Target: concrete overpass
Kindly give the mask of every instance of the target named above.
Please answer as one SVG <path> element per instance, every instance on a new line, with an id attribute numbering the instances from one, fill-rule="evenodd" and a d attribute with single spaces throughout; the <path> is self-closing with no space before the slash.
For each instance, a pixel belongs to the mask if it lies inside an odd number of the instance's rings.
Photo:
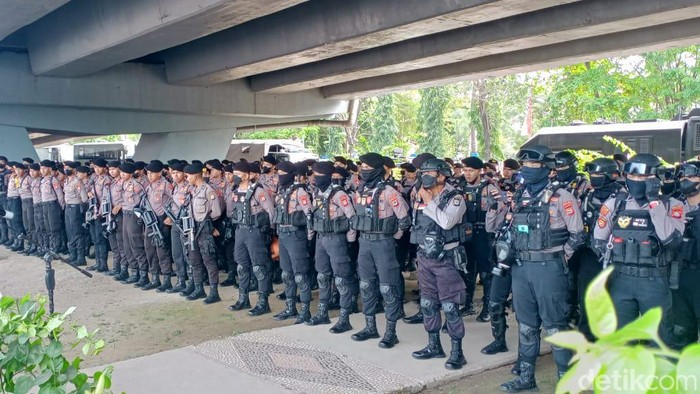
<path id="1" fill-rule="evenodd" d="M 700 0 L 353 0 L 0 0 L 0 150 L 10 155 L 27 155 L 32 143 L 45 144 L 66 138 L 119 133 L 144 133 L 143 143 L 137 148 L 137 155 L 162 158 L 223 156 L 236 129 L 253 126 L 330 120 L 348 109 L 348 100 L 399 90 L 551 67 L 583 61 L 692 44 L 700 41 Z"/>

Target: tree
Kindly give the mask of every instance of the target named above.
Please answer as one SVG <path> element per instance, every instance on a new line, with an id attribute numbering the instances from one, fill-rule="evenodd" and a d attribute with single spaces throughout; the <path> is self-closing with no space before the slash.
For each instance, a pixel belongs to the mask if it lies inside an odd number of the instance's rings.
<path id="1" fill-rule="evenodd" d="M 394 94 L 388 94 L 379 97 L 373 116 L 372 132 L 372 136 L 368 139 L 369 143 L 369 147 L 371 151 L 383 154 L 388 154 L 392 151 L 398 132 L 398 127 L 395 118 Z"/>
<path id="2" fill-rule="evenodd" d="M 445 111 L 450 99 L 449 90 L 444 87 L 433 87 L 420 90 L 421 98 L 418 116 L 421 135 L 419 141 L 420 151 L 429 152 L 439 157 L 443 156 L 447 153 L 445 130 Z"/>

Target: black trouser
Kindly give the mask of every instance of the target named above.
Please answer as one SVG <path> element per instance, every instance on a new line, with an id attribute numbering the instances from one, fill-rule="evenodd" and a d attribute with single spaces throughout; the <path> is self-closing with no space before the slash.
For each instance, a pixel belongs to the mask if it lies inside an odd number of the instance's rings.
<path id="1" fill-rule="evenodd" d="M 483 286 L 483 292 L 482 299 L 484 308 L 488 308 L 492 276 L 491 272 L 493 265 L 491 261 L 491 237 L 485 230 L 474 228 L 472 241 L 465 243 L 465 249 L 467 253 L 467 273 L 459 272 L 465 282 L 466 290 L 466 301 L 467 305 L 472 305 L 476 288 L 477 273 L 479 276 Z"/>
<path id="2" fill-rule="evenodd" d="M 588 247 L 583 247 L 576 252 L 575 256 L 578 261 L 579 268 L 577 289 L 578 291 L 578 303 L 580 306 L 580 315 L 578 323 L 578 330 L 590 340 L 595 339 L 590 329 L 587 312 L 585 309 L 585 293 L 588 286 L 593 280 L 603 269 L 602 264 L 593 250 Z"/>
<path id="3" fill-rule="evenodd" d="M 492 334 L 497 341 L 505 341 L 506 321 L 505 305 L 511 291 L 512 283 L 512 276 L 510 270 L 504 270 L 503 275 L 504 276 L 492 275 L 492 279 L 489 296 L 488 310 L 491 318 Z"/>
<path id="4" fill-rule="evenodd" d="M 24 230 L 25 230 L 26 238 L 30 244 L 36 245 L 36 230 L 34 224 L 34 208 L 33 199 L 30 198 L 26 199 L 22 199 L 22 218 Z"/>
<path id="5" fill-rule="evenodd" d="M 401 287 L 401 271 L 396 257 L 395 242 L 392 236 L 383 236 L 379 239 L 366 238 L 375 234 L 360 234 L 360 248 L 358 258 L 358 271 L 360 279 L 360 292 L 362 297 L 364 314 L 374 316 L 379 302 L 379 295 L 377 286 L 385 303 L 386 319 L 393 322 L 398 321 L 402 299 L 400 295 Z M 339 293 L 342 290 L 338 286 Z M 338 279 L 335 284 L 338 285 Z"/>
<path id="6" fill-rule="evenodd" d="M 268 248 L 268 235 L 262 232 L 259 228 L 239 225 L 236 229 L 235 236 L 234 257 L 238 264 L 239 286 L 241 293 L 247 292 L 250 287 L 250 276 L 251 268 L 253 273 L 258 281 L 258 290 L 265 297 L 271 293 L 271 282 L 269 278 L 270 271 L 272 267 L 272 262 L 270 252 Z"/>
<path id="7" fill-rule="evenodd" d="M 85 253 L 83 231 L 83 225 L 85 217 L 85 213 L 81 204 L 67 204 L 65 211 L 65 216 L 66 232 L 68 239 L 68 249 L 71 260 L 80 264 L 85 263 Z"/>
<path id="8" fill-rule="evenodd" d="M 184 281 L 187 276 L 187 266 L 188 268 L 187 258 L 188 252 L 185 250 L 182 235 L 180 231 L 177 227 L 173 226 L 170 231 L 170 235 L 172 255 L 174 266 L 174 270 L 178 278 Z"/>
<path id="9" fill-rule="evenodd" d="M 52 251 L 57 252 L 60 247 L 62 235 L 64 233 L 63 226 L 63 213 L 61 208 L 57 201 L 51 201 L 42 203 L 43 219 L 46 231 L 45 238 L 45 243 Z"/>
<path id="10" fill-rule="evenodd" d="M 544 328 L 547 336 L 569 329 L 566 318 L 567 306 L 568 282 L 568 269 L 561 253 L 550 257 L 545 257 L 536 261 L 522 261 L 512 267 L 512 281 L 513 301 L 519 326 L 519 354 L 520 360 L 534 365 L 539 354 L 540 344 L 540 325 Z M 572 355 L 571 351 L 552 345 L 553 355 L 560 374 L 566 371 Z"/>
<path id="11" fill-rule="evenodd" d="M 103 262 L 105 266 L 107 263 L 109 248 L 109 243 L 108 239 L 104 237 L 103 232 L 104 228 L 103 224 L 105 220 L 102 218 L 96 218 L 89 224 L 89 234 L 95 249 L 95 259 L 98 265 Z"/>
<path id="12" fill-rule="evenodd" d="M 681 270 L 678 289 L 672 291 L 673 301 L 673 313 L 675 321 L 674 331 L 679 342 L 679 347 L 683 347 L 697 342 L 700 329 L 700 285 L 700 267 L 696 266 L 696 268 L 685 268 Z"/>
<path id="13" fill-rule="evenodd" d="M 421 295 L 420 307 L 423 314 L 424 329 L 429 333 L 438 333 L 442 325 L 440 310 L 441 304 L 446 317 L 448 334 L 453 340 L 461 340 L 465 334 L 464 322 L 459 313 L 459 305 L 463 304 L 466 296 L 464 283 L 459 275 L 454 263 L 454 251 L 447 251 L 441 260 L 432 259 L 427 257 L 419 249 L 418 254 L 418 278 Z"/>
<path id="14" fill-rule="evenodd" d="M 328 234 L 317 234 L 315 248 L 315 268 L 317 272 L 317 277 L 319 289 L 319 302 L 328 304 L 331 297 L 331 279 L 335 276 L 336 286 L 339 282 L 343 288 L 349 290 L 341 293 L 339 287 L 340 299 L 340 306 L 344 309 L 351 309 L 352 296 L 357 294 L 357 279 L 356 270 L 352 263 L 349 253 L 348 243 L 346 234 L 326 233 Z"/>
<path id="15" fill-rule="evenodd" d="M 143 222 L 137 217 L 133 211 L 125 210 L 123 218 L 124 224 L 122 233 L 125 245 L 125 250 L 127 257 L 129 260 L 129 267 L 133 269 L 138 269 L 141 271 L 148 271 L 148 265 L 144 245 L 144 235 Z"/>
<path id="16" fill-rule="evenodd" d="M 310 266 L 309 252 L 307 246 L 307 232 L 306 228 L 302 228 L 291 231 L 278 227 L 280 264 L 282 271 L 282 278 L 285 284 L 285 296 L 289 299 L 295 299 L 298 287 L 300 291 L 300 301 L 308 303 L 311 299 L 311 291 L 309 274 Z"/>
<path id="17" fill-rule="evenodd" d="M 4 219 L 0 219 L 0 238 L 4 240 L 8 238 L 9 234 L 9 220 Z M 2 192 L 0 195 L 0 208 L 7 210 L 7 192 Z"/>
<path id="18" fill-rule="evenodd" d="M 49 245 L 46 243 L 47 231 L 44 220 L 43 209 L 42 203 L 33 204 L 34 229 L 35 229 L 34 239 L 38 247 L 45 248 Z"/>
<path id="19" fill-rule="evenodd" d="M 123 226 L 123 215 L 121 211 L 118 214 L 113 216 L 113 219 L 116 224 L 115 228 L 109 236 L 109 241 L 110 247 L 113 253 L 113 268 L 116 269 L 117 267 L 128 268 L 128 262 L 126 259 L 124 248 L 124 242 L 122 230 Z"/>
<path id="20" fill-rule="evenodd" d="M 216 247 L 213 235 L 212 236 L 213 226 L 209 220 L 204 222 L 197 222 L 195 228 L 194 249 L 188 252 L 189 261 L 192 266 L 194 283 L 199 284 L 204 282 L 205 266 L 208 273 L 209 282 L 211 286 L 218 285 L 219 281 L 218 274 L 218 267 L 216 259 Z"/>
<path id="21" fill-rule="evenodd" d="M 170 253 L 170 227 L 164 225 L 165 214 L 161 217 L 157 217 L 158 221 L 157 225 L 159 228 L 163 237 L 163 240 L 157 240 L 155 236 L 150 236 L 146 235 L 144 238 L 144 248 L 148 257 L 147 260 L 149 264 L 149 272 L 153 275 L 163 274 L 164 275 L 170 275 L 172 272 L 172 259 Z M 150 230 L 146 229 L 146 233 Z"/>
<path id="22" fill-rule="evenodd" d="M 10 221 L 10 228 L 13 238 L 24 234 L 24 230 L 22 210 L 22 201 L 20 197 L 10 197 L 7 201 L 8 211 L 12 212 L 14 216 Z"/>

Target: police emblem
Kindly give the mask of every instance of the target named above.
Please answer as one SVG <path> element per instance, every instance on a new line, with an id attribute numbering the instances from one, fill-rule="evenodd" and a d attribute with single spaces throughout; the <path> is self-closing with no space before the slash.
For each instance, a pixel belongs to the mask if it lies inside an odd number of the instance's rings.
<path id="1" fill-rule="evenodd" d="M 628 227 L 632 219 L 631 217 L 627 216 L 620 216 L 617 222 L 620 227 L 623 228 L 623 229 Z"/>

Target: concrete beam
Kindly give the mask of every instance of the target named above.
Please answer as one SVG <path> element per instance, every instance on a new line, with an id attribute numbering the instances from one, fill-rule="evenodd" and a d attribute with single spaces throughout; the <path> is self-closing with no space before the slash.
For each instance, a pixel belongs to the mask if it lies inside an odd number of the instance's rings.
<path id="1" fill-rule="evenodd" d="M 33 70 L 36 75 L 77 77 L 103 70 L 114 65 L 187 42 L 296 5 L 307 0 L 138 0 L 74 0 L 69 4 L 27 29 L 27 42 Z"/>
<path id="2" fill-rule="evenodd" d="M 195 85 L 209 85 L 308 63 L 426 35 L 571 2 L 577 0 L 450 0 L 436 1 L 414 0 L 328 0 L 309 2 L 187 44 L 166 52 L 165 57 L 168 80 L 173 83 Z"/>
<path id="3" fill-rule="evenodd" d="M 0 0 L 0 41 L 17 30 L 36 21 L 46 15 L 68 2 L 70 0 Z"/>
<path id="4" fill-rule="evenodd" d="M 700 0 L 619 0 L 612 3 L 608 0 L 592 0 L 554 7 L 491 22 L 400 42 L 385 46 L 274 72 L 252 76 L 250 80 L 252 90 L 279 93 L 311 89 L 369 77 L 408 71 L 467 60 L 480 57 L 635 29 L 687 19 L 700 15 Z"/>
<path id="5" fill-rule="evenodd" d="M 60 78 L 34 77 L 29 68 L 28 59 L 25 54 L 9 53 L 0 53 L 0 104 L 17 105 L 37 105 L 120 110 L 218 116 L 231 116 L 275 118 L 306 117 L 317 117 L 346 111 L 347 105 L 344 101 L 325 100 L 318 90 L 286 95 L 254 94 L 243 80 L 210 87 L 178 86 L 168 84 L 165 80 L 162 66 L 130 63 L 120 65 L 100 73 L 81 78 Z"/>
<path id="6" fill-rule="evenodd" d="M 195 159 L 204 160 L 215 158 L 225 158 L 230 146 L 235 133 L 235 129 L 229 129 L 225 130 L 205 131 L 199 131 L 180 133 L 162 133 L 146 134 L 142 135 L 135 150 L 134 156 L 134 160 L 141 160 L 146 161 L 156 159 L 164 161 L 174 158 L 182 159 L 190 161 Z"/>
<path id="7" fill-rule="evenodd" d="M 700 17 L 668 24 L 572 41 L 530 49 L 489 56 L 430 68 L 364 79 L 329 86 L 321 89 L 325 96 L 332 99 L 354 99 L 410 89 L 449 84 L 461 81 L 547 69 L 608 57 L 617 57 L 696 44 L 700 41 L 700 30 L 696 29 L 700 22 Z"/>
<path id="8" fill-rule="evenodd" d="M 28 135 L 26 128 L 4 125 L 0 125 L 0 155 L 6 156 L 11 161 L 17 161 L 21 162 L 21 159 L 25 157 L 30 157 L 37 160 L 38 156 Z"/>

